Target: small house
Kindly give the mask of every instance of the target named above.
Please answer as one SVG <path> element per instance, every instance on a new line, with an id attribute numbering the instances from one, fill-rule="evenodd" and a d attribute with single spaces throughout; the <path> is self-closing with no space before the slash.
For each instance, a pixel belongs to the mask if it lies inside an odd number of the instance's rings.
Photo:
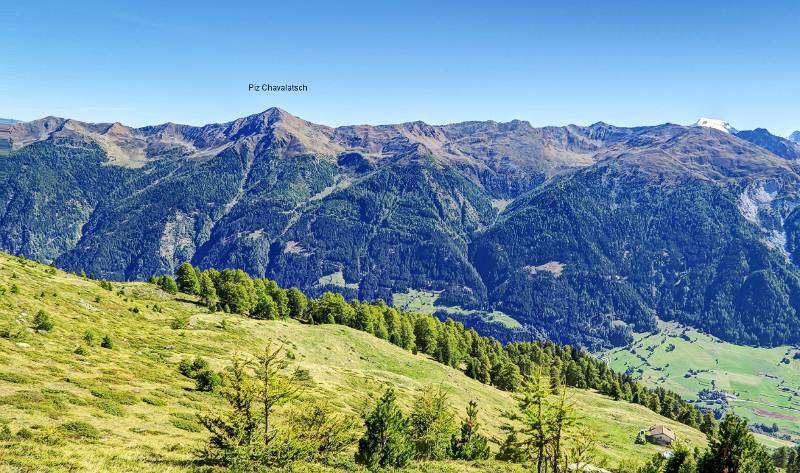
<path id="1" fill-rule="evenodd" d="M 669 446 L 676 440 L 676 436 L 674 432 L 668 428 L 662 425 L 655 425 L 645 432 L 645 438 L 647 442 L 658 445 Z"/>

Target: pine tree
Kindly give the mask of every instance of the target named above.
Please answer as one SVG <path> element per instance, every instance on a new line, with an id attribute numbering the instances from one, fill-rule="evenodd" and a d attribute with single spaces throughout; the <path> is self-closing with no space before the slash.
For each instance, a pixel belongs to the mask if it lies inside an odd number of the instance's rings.
<path id="1" fill-rule="evenodd" d="M 719 425 L 715 433 L 709 435 L 709 446 L 698 463 L 698 473 L 735 473 L 739 472 L 768 473 L 774 472 L 775 468 L 772 459 L 762 446 L 758 444 L 753 435 L 749 432 L 746 421 L 735 416 L 729 414 Z"/>
<path id="2" fill-rule="evenodd" d="M 700 424 L 700 431 L 707 435 L 713 435 L 716 429 L 716 424 L 713 413 L 709 411 L 705 411 L 707 412 L 703 413 L 702 420 Z"/>
<path id="3" fill-rule="evenodd" d="M 419 351 L 433 356 L 436 352 L 438 335 L 437 330 L 437 322 L 432 316 L 424 315 L 415 320 L 414 331 L 416 341 L 416 345 Z"/>
<path id="4" fill-rule="evenodd" d="M 161 289 L 168 293 L 172 295 L 177 294 L 178 290 L 178 287 L 175 281 L 172 277 L 166 275 L 161 277 L 159 281 L 159 285 Z"/>
<path id="5" fill-rule="evenodd" d="M 452 458 L 470 461 L 474 460 L 487 459 L 490 453 L 487 438 L 478 432 L 479 428 L 477 403 L 472 399 L 467 406 L 467 416 L 461 423 L 460 435 L 454 435 L 451 442 Z"/>
<path id="6" fill-rule="evenodd" d="M 449 457 L 452 437 L 455 433 L 454 416 L 445 391 L 441 389 L 435 389 L 428 387 L 415 400 L 410 418 L 411 433 L 416 447 L 416 458 L 420 460 L 443 460 Z"/>
<path id="7" fill-rule="evenodd" d="M 408 423 L 397 405 L 394 390 L 390 388 L 384 394 L 373 411 L 365 420 L 366 432 L 359 442 L 358 451 L 355 458 L 357 463 L 365 465 L 371 469 L 382 468 L 399 468 L 405 466 L 414 455 L 414 445 L 409 436 L 409 431 Z"/>
<path id="8" fill-rule="evenodd" d="M 296 376 L 288 377 L 282 374 L 282 370 L 286 367 L 285 350 L 281 347 L 272 349 L 272 340 L 268 339 L 263 353 L 257 357 L 256 376 L 258 383 L 256 399 L 261 405 L 261 410 L 263 434 L 263 442 L 266 448 L 272 442 L 276 435 L 272 428 L 271 421 L 274 408 L 295 398 L 299 392 Z"/>
<path id="9" fill-rule="evenodd" d="M 202 272 L 199 281 L 199 294 L 204 304 L 209 307 L 214 307 L 218 300 L 216 289 L 211 278 L 207 272 Z"/>
<path id="10" fill-rule="evenodd" d="M 559 399 L 551 404 L 550 409 L 548 430 L 549 438 L 548 440 L 549 444 L 548 450 L 553 472 L 559 473 L 559 463 L 562 459 L 565 439 L 572 433 L 571 429 L 576 425 L 578 418 L 575 413 L 573 404 L 569 401 L 566 386 L 562 385 L 559 391 Z"/>
<path id="11" fill-rule="evenodd" d="M 255 380 L 246 373 L 251 364 L 243 358 L 235 357 L 232 362 L 231 366 L 227 367 L 222 377 L 222 386 L 220 393 L 230 406 L 231 411 L 217 416 L 201 416 L 200 420 L 202 424 L 211 434 L 208 447 L 203 453 L 204 459 L 224 464 L 229 464 L 241 459 L 250 460 L 260 445 L 258 441 L 258 422 L 256 411 L 257 386 Z"/>
<path id="12" fill-rule="evenodd" d="M 308 303 L 306 296 L 296 287 L 292 287 L 287 292 L 288 305 L 289 313 L 289 317 L 298 320 L 303 320 Z"/>
<path id="13" fill-rule="evenodd" d="M 191 264 L 187 262 L 182 264 L 179 268 L 176 275 L 177 277 L 177 285 L 180 292 L 187 294 L 198 294 L 200 291 L 200 282 L 197 275 L 197 272 Z"/>
<path id="14" fill-rule="evenodd" d="M 275 320 L 279 318 L 279 310 L 277 305 L 271 296 L 262 294 L 258 302 L 250 314 L 254 319 Z"/>

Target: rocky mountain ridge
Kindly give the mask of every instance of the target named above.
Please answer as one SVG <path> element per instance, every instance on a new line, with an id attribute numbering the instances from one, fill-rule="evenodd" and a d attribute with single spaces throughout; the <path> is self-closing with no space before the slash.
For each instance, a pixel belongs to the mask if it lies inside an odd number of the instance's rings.
<path id="1" fill-rule="evenodd" d="M 796 341 L 788 327 L 800 320 L 800 275 L 794 257 L 800 236 L 797 200 L 799 179 L 796 145 L 762 130 L 728 132 L 705 126 L 664 125 L 626 129 L 606 124 L 534 128 L 527 122 L 469 122 L 436 126 L 418 122 L 390 125 L 329 127 L 308 122 L 277 108 L 229 122 L 196 127 L 171 123 L 134 129 L 118 123 L 92 124 L 52 117 L 9 126 L 13 152 L 0 160 L 0 249 L 110 279 L 139 279 L 175 271 L 184 260 L 202 267 L 234 267 L 315 293 L 332 290 L 363 299 L 392 299 L 413 290 L 435 297 L 437 307 L 457 307 L 477 313 L 500 311 L 524 327 L 511 329 L 477 317 L 465 321 L 502 339 L 543 337 L 595 347 L 625 343 L 632 330 L 652 330 L 658 318 L 679 320 L 731 341 L 766 345 Z"/>

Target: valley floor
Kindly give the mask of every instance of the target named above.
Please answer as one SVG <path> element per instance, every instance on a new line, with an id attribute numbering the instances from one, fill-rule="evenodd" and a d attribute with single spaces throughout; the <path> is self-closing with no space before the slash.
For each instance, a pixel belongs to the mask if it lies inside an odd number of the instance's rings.
<path id="1" fill-rule="evenodd" d="M 800 349 L 791 347 L 760 348 L 734 345 L 677 324 L 661 322 L 659 334 L 639 334 L 631 345 L 605 353 L 612 368 L 619 372 L 627 372 L 651 386 L 660 386 L 676 392 L 686 399 L 696 400 L 699 404 L 712 409 L 726 408 L 749 420 L 750 424 L 762 424 L 771 429 L 775 424 L 779 430 L 770 437 L 763 435 L 758 437 L 766 444 L 772 446 L 792 444 L 784 440 L 800 441 Z"/>

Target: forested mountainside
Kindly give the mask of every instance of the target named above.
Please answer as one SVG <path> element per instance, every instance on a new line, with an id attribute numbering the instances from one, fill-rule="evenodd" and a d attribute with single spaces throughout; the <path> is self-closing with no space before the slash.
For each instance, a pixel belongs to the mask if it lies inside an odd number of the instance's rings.
<path id="1" fill-rule="evenodd" d="M 787 329 L 800 323 L 800 280 L 794 248 L 799 244 L 797 145 L 760 130 L 730 134 L 709 128 L 668 125 L 624 129 L 605 124 L 536 128 L 525 122 L 470 122 L 440 126 L 416 122 L 396 125 L 329 127 L 309 123 L 277 108 L 231 122 L 198 127 L 170 124 L 134 129 L 120 124 L 91 124 L 57 118 L 10 125 L 13 152 L 0 160 L 0 249 L 115 281 L 141 279 L 174 271 L 185 261 L 201 267 L 232 267 L 319 295 L 329 289 L 350 298 L 392 301 L 415 290 L 435 300 L 434 307 L 503 340 L 545 338 L 596 348 L 626 343 L 631 332 L 654 329 L 657 318 L 681 321 L 732 342 L 768 345 L 799 342 L 800 333 Z M 495 324 L 487 313 L 500 313 L 514 324 Z"/>

